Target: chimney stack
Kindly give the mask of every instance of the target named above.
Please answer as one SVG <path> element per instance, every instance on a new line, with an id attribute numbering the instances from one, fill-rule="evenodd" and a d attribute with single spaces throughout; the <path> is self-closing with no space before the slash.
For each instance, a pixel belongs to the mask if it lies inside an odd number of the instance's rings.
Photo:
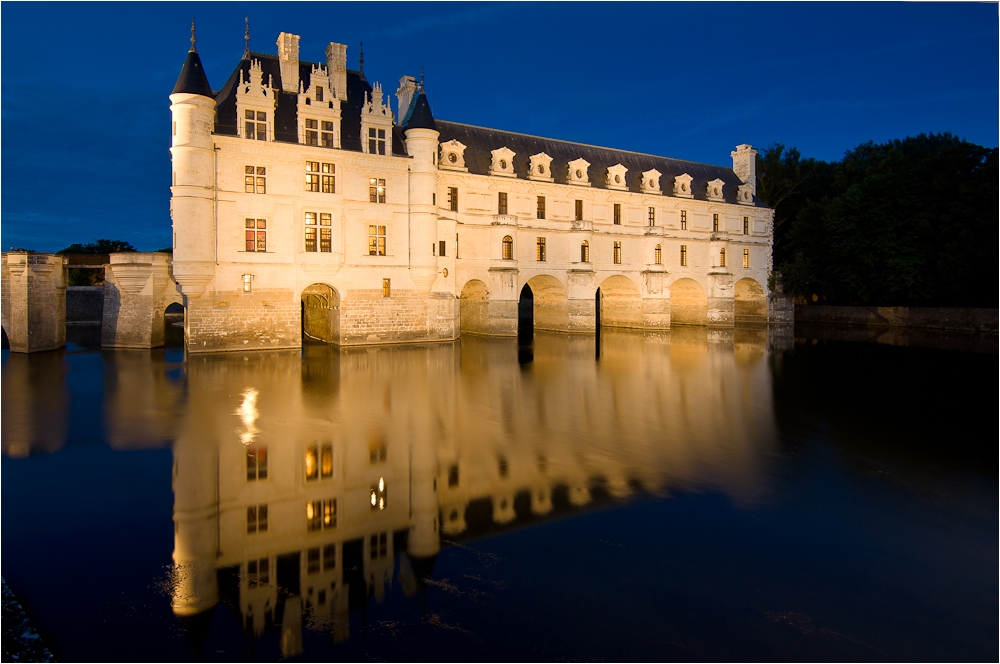
<path id="1" fill-rule="evenodd" d="M 278 35 L 277 43 L 280 68 L 281 86 L 284 92 L 299 93 L 299 36 L 283 32 Z"/>
<path id="2" fill-rule="evenodd" d="M 330 85 L 333 93 L 338 100 L 347 101 L 346 60 L 347 45 L 331 42 L 326 49 L 327 68 L 330 79 Z"/>

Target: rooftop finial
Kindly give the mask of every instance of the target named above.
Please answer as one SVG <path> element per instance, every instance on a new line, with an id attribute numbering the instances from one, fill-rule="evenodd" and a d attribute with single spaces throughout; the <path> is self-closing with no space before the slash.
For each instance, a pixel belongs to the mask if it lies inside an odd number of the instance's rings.
<path id="1" fill-rule="evenodd" d="M 190 51 L 196 51 L 196 34 L 195 19 L 193 15 L 191 25 L 191 38 L 190 36 L 191 46 Z"/>
<path id="2" fill-rule="evenodd" d="M 363 41 L 364 40 L 360 41 L 359 54 L 359 73 L 363 74 L 364 55 L 363 52 Z"/>
<path id="3" fill-rule="evenodd" d="M 420 90 L 423 91 L 424 89 L 424 66 L 422 63 L 421 67 L 420 78 Z"/>
<path id="4" fill-rule="evenodd" d="M 249 59 L 250 53 L 250 38 L 249 19 L 247 15 L 245 18 L 245 48 L 244 57 Z"/>

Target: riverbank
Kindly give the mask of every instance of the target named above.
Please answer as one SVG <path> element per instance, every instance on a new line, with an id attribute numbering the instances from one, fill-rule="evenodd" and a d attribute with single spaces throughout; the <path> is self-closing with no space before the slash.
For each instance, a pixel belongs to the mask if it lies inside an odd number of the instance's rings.
<path id="1" fill-rule="evenodd" d="M 870 307 L 807 305 L 796 305 L 795 310 L 795 323 L 845 325 L 890 328 L 906 328 L 930 330 L 948 330 L 981 333 L 998 333 L 998 309 L 911 307 Z"/>

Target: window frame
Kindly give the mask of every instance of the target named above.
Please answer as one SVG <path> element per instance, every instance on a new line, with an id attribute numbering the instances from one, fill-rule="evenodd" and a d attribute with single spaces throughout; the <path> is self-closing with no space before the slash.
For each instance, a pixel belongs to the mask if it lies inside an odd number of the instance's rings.
<path id="1" fill-rule="evenodd" d="M 680 247 L 680 266 L 684 267 L 688 266 L 688 249 L 687 245 L 683 244 Z"/>
<path id="2" fill-rule="evenodd" d="M 506 235 L 502 240 L 502 251 L 501 256 L 502 260 L 513 260 L 513 239 L 511 235 Z"/>
<path id="3" fill-rule="evenodd" d="M 590 263 L 590 245 L 588 240 L 583 240 L 581 244 L 581 263 Z"/>
<path id="4" fill-rule="evenodd" d="M 615 241 L 613 245 L 613 260 L 614 264 L 621 264 L 622 254 L 622 245 L 621 241 Z"/>
<path id="5" fill-rule="evenodd" d="M 386 180 L 385 178 L 369 177 L 369 202 L 372 203 L 385 204 L 387 192 Z"/>
<path id="6" fill-rule="evenodd" d="M 368 245 L 369 251 L 369 256 L 387 256 L 387 227 L 384 225 L 372 224 L 368 224 L 369 235 L 369 241 Z"/>
<path id="7" fill-rule="evenodd" d="M 656 215 L 655 214 L 656 208 L 653 206 L 648 206 L 648 223 L 649 227 L 655 227 L 655 219 Z"/>
<path id="8" fill-rule="evenodd" d="M 507 192 L 498 192 L 498 214 L 503 215 L 508 215 L 508 199 Z"/>
<path id="9" fill-rule="evenodd" d="M 546 238 L 540 236 L 536 238 L 536 262 L 545 262 L 547 257 L 546 256 Z"/>
<path id="10" fill-rule="evenodd" d="M 536 218 L 541 220 L 545 220 L 546 209 L 546 205 L 545 196 L 540 195 L 536 197 Z"/>
<path id="11" fill-rule="evenodd" d="M 745 248 L 743 251 L 743 268 L 746 269 L 750 268 L 750 250 Z"/>
<path id="12" fill-rule="evenodd" d="M 680 210 L 680 230 L 687 230 L 687 210 Z"/>
<path id="13" fill-rule="evenodd" d="M 654 264 L 658 265 L 662 265 L 662 248 L 661 244 L 656 244 L 654 248 Z"/>
<path id="14" fill-rule="evenodd" d="M 267 253 L 267 220 L 263 218 L 245 218 L 244 234 L 245 236 L 245 253 Z"/>
<path id="15" fill-rule="evenodd" d="M 584 215 L 583 211 L 584 209 L 584 201 L 581 199 L 575 199 L 575 221 L 583 221 Z"/>
<path id="16" fill-rule="evenodd" d="M 621 225 L 621 203 L 613 203 L 613 225 Z"/>
<path id="17" fill-rule="evenodd" d="M 448 199 L 449 207 L 450 211 L 454 212 L 458 211 L 458 187 L 448 187 Z"/>

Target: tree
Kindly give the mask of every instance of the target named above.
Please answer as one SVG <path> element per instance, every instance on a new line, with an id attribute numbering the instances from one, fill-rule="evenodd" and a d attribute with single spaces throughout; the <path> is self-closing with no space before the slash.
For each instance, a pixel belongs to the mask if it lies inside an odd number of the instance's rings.
<path id="1" fill-rule="evenodd" d="M 136 248 L 126 241 L 106 239 L 98 239 L 94 242 L 85 244 L 75 243 L 55 253 L 60 254 L 75 253 L 92 254 L 105 254 L 121 252 L 137 252 Z"/>

